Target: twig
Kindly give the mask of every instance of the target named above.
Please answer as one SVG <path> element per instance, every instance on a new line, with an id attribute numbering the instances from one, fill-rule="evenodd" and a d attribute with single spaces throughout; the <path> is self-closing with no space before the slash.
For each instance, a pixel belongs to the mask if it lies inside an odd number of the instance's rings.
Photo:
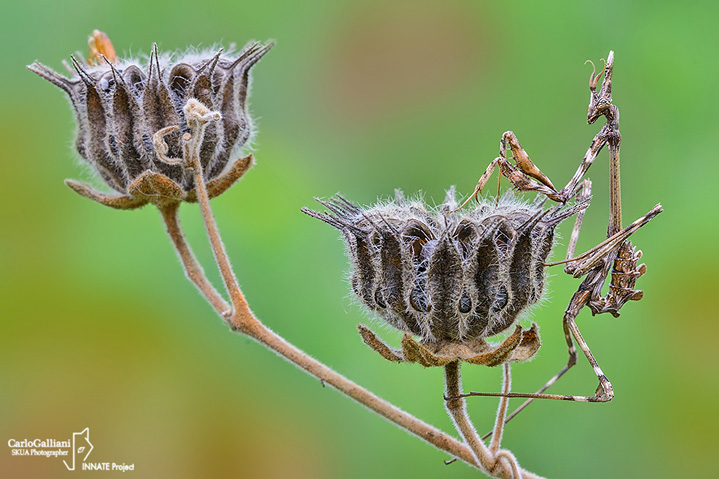
<path id="1" fill-rule="evenodd" d="M 189 104 L 186 108 L 190 127 L 193 131 L 192 138 L 186 143 L 185 158 L 188 166 L 194 173 L 197 198 L 213 253 L 233 306 L 230 322 L 235 331 L 245 334 L 322 381 L 330 385 L 395 424 L 440 449 L 485 472 L 490 471 L 493 477 L 521 479 L 511 471 L 516 465 L 506 463 L 512 460 L 498 461 L 500 457 L 507 459 L 507 455 L 503 454 L 493 458 L 472 427 L 466 414 L 464 398 L 447 402 L 458 401 L 459 409 L 453 409 L 456 419 L 465 424 L 460 432 L 471 430 L 473 434 L 468 441 L 471 449 L 445 433 L 402 410 L 341 375 L 288 342 L 261 323 L 251 311 L 240 289 L 227 255 L 211 208 L 199 158 L 199 150 L 205 125 L 210 119 L 211 112 L 193 111 Z M 539 476 L 518 469 L 522 479 L 534 479 Z M 459 390 L 459 367 L 456 363 L 457 392 Z M 448 382 L 448 398 L 450 393 Z"/>
<path id="2" fill-rule="evenodd" d="M 241 331 L 323 382 L 329 384 L 366 407 L 443 451 L 459 458 L 470 465 L 476 466 L 472 453 L 466 446 L 447 434 L 389 403 L 321 363 L 297 348 L 267 328 L 254 317 L 250 311 L 245 312 L 253 319 L 248 327 Z M 223 318 L 230 308 L 208 281 L 203 270 L 196 260 L 183 234 L 177 219 L 177 204 L 161 210 L 170 237 L 185 269 L 188 279 L 194 283 L 203 295 Z M 198 199 L 203 198 L 198 187 Z"/>
<path id="3" fill-rule="evenodd" d="M 477 460 L 478 468 L 488 475 L 499 478 L 532 479 L 539 477 L 529 472 L 519 469 L 513 456 L 507 451 L 490 451 L 482 441 L 471 422 L 466 411 L 466 403 L 462 395 L 461 386 L 460 361 L 452 361 L 445 366 L 446 397 L 451 399 L 446 400 L 446 408 L 453 420 L 458 431 L 471 449 Z M 503 426 L 504 421 L 498 417 L 497 422 Z M 502 406 L 500 402 L 500 412 L 503 406 L 506 411 L 506 403 Z M 509 382 L 505 380 L 505 386 L 508 386 Z M 500 446 L 497 440 L 496 449 Z M 497 435 L 501 436 L 501 429 Z"/>
<path id="4" fill-rule="evenodd" d="M 498 410 L 495 422 L 495 427 L 493 433 L 493 437 L 489 449 L 492 454 L 497 455 L 501 441 L 509 399 L 508 397 L 502 397 L 499 403 Z M 510 392 L 511 384 L 511 376 L 510 363 L 506 362 L 503 365 L 503 386 L 502 391 L 505 395 Z"/>
<path id="5" fill-rule="evenodd" d="M 249 308 L 232 269 L 222 240 L 209 204 L 209 198 L 202 174 L 201 166 L 197 160 L 195 171 L 195 177 L 198 202 L 201 208 L 203 218 L 208 236 L 214 256 L 230 298 L 233 307 L 232 316 L 230 320 L 235 328 L 241 329 L 245 323 L 256 321 Z"/>
<path id="6" fill-rule="evenodd" d="M 198 198 L 208 235 L 220 269 L 227 267 L 229 274 L 221 274 L 229 292 L 235 290 L 243 300 L 237 303 L 233 300 L 234 311 L 231 323 L 237 331 L 247 335 L 323 382 L 332 386 L 356 401 L 419 438 L 477 468 L 486 471 L 477 461 L 471 449 L 445 433 L 384 400 L 323 364 L 288 342 L 261 323 L 250 310 L 241 292 L 229 265 L 210 206 L 202 176 L 196 169 L 195 174 Z M 512 478 L 511 469 L 503 467 L 496 472 L 504 474 L 496 477 Z M 534 479 L 540 477 L 521 470 L 523 479 Z"/>
<path id="7" fill-rule="evenodd" d="M 176 252 L 183 266 L 186 276 L 196 287 L 218 313 L 224 317 L 231 312 L 230 306 L 219 294 L 206 277 L 203 268 L 198 262 L 189 245 L 186 240 L 180 224 L 178 215 L 179 203 L 172 203 L 164 207 L 159 208 L 166 226 L 167 232 L 173 243 Z"/>
<path id="8" fill-rule="evenodd" d="M 238 318 L 250 318 L 249 321 L 242 319 L 235 326 L 236 330 L 247 335 L 326 384 L 330 385 L 373 411 L 423 440 L 473 466 L 478 467 L 469 448 L 452 437 L 384 400 L 323 364 L 288 342 L 265 326 L 247 308 L 243 310 L 235 310 L 234 315 Z M 208 208 L 202 210 L 204 216 L 207 211 L 212 220 L 204 222 L 210 235 L 211 227 L 217 233 L 218 245 L 222 247 L 211 210 L 207 201 Z M 206 193 L 201 176 L 198 182 L 198 200 L 202 206 Z M 209 302 L 211 297 L 205 295 Z M 223 274 L 223 279 L 228 278 Z M 229 276 L 234 280 L 234 275 Z"/>
<path id="9" fill-rule="evenodd" d="M 374 394 L 318 361 L 285 340 L 258 321 L 254 325 L 243 332 L 290 362 L 298 366 L 311 375 L 330 385 L 371 410 L 423 440 L 473 466 L 478 467 L 472 453 L 469 448 L 452 437 L 397 407 Z"/>
<path id="10" fill-rule="evenodd" d="M 471 449 L 477 461 L 480 465 L 480 469 L 487 474 L 492 469 L 493 463 L 490 452 L 479 437 L 468 416 L 466 410 L 466 403 L 464 399 L 460 397 L 461 391 L 460 361 L 452 361 L 445 366 L 445 373 L 446 397 L 451 399 L 446 400 L 445 405 L 450 416 L 453 420 L 456 428 L 465 441 Z"/>
<path id="11" fill-rule="evenodd" d="M 200 206 L 204 223 L 215 259 L 231 301 L 233 309 L 230 321 L 233 327 L 240 329 L 256 320 L 252 314 L 237 281 L 233 271 L 209 203 L 209 197 L 204 179 L 202 166 L 199 156 L 207 124 L 211 121 L 218 121 L 221 117 L 219 112 L 210 111 L 204 104 L 195 100 L 189 100 L 184 108 L 188 125 L 192 133 L 185 134 L 183 146 L 183 156 L 187 168 L 193 171 L 198 202 Z"/>

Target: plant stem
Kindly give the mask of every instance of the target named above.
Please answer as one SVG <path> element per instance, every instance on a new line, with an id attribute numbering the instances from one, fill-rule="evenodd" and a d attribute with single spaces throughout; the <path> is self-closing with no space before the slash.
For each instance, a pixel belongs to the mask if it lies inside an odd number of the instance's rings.
<path id="1" fill-rule="evenodd" d="M 445 378 L 446 390 L 445 394 L 447 398 L 445 405 L 449 414 L 453 420 L 458 431 L 473 452 L 475 459 L 479 464 L 479 468 L 484 472 L 489 475 L 494 462 L 489 451 L 479 437 L 470 421 L 466 411 L 466 402 L 461 396 L 460 361 L 452 361 L 445 366 Z"/>
<path id="2" fill-rule="evenodd" d="M 246 334 L 279 355 L 383 417 L 416 436 L 472 466 L 487 472 L 489 468 L 480 464 L 470 448 L 438 429 L 402 410 L 341 375 L 288 342 L 261 323 L 251 311 L 240 289 L 229 263 L 211 208 L 199 161 L 193 161 L 198 201 L 212 248 L 226 287 L 231 296 L 234 309 L 230 323 L 236 331 Z M 474 438 L 478 442 L 473 445 L 486 451 L 483 457 L 485 464 L 495 465 L 495 460 L 489 458 L 489 452 L 474 431 Z M 497 466 L 496 477 L 512 478 L 511 466 L 505 468 L 504 461 Z M 522 479 L 534 479 L 539 477 L 521 470 Z M 464 411 L 465 422 L 473 430 Z M 460 399 L 462 406 L 465 399 Z"/>
<path id="3" fill-rule="evenodd" d="M 472 453 L 466 446 L 442 431 L 428 424 L 379 397 L 313 358 L 272 331 L 258 320 L 243 332 L 258 342 L 325 383 L 330 385 L 371 410 L 423 440 L 473 466 L 478 467 Z"/>
<path id="4" fill-rule="evenodd" d="M 180 225 L 178 213 L 179 207 L 179 203 L 172 203 L 159 209 L 162 215 L 166 228 L 167 232 L 173 243 L 176 252 L 183 266 L 186 276 L 197 288 L 200 292 L 220 315 L 224 317 L 231 311 L 230 305 L 222 298 L 206 277 L 203 268 L 198 262 L 187 241 Z"/>
<path id="5" fill-rule="evenodd" d="M 210 205 L 201 171 L 196 168 L 195 175 L 198 200 L 213 250 L 228 291 L 234 291 L 242 301 L 236 303 L 233 298 L 234 311 L 231 325 L 237 330 L 249 336 L 294 364 L 372 410 L 378 414 L 438 448 L 456 457 L 473 466 L 477 467 L 472 453 L 465 445 L 438 429 L 405 412 L 336 372 L 291 344 L 262 324 L 250 310 L 240 290 L 229 264 Z"/>
<path id="6" fill-rule="evenodd" d="M 213 214 L 209 203 L 209 199 L 199 159 L 194 159 L 195 184 L 197 191 L 197 196 L 208 236 L 214 256 L 232 303 L 233 311 L 231 321 L 233 326 L 238 329 L 246 322 L 256 320 L 251 312 L 243 294 L 240 289 L 236 278 L 232 269 Z"/>
<path id="7" fill-rule="evenodd" d="M 499 449 L 501 441 L 509 399 L 507 396 L 500 398 L 492 440 L 489 449 L 492 454 L 496 455 Z M 511 384 L 511 374 L 510 363 L 506 362 L 503 365 L 503 386 L 502 391 L 505 395 L 510 392 Z"/>
<path id="8" fill-rule="evenodd" d="M 446 397 L 451 398 L 446 401 L 446 407 L 449 414 L 452 418 L 458 431 L 471 449 L 478 464 L 478 468 L 491 477 L 522 479 L 534 479 L 539 477 L 529 472 L 519 469 L 513 457 L 508 451 L 491 452 L 482 441 L 471 422 L 467 413 L 465 399 L 461 396 L 462 392 L 461 388 L 460 361 L 452 361 L 445 366 Z M 520 473 L 518 478 L 515 472 Z M 498 421 L 503 423 L 503 419 Z"/>

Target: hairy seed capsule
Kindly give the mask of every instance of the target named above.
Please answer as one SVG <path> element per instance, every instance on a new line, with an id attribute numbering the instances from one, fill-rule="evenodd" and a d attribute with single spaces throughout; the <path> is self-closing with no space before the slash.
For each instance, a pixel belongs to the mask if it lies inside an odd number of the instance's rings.
<path id="1" fill-rule="evenodd" d="M 77 127 L 76 149 L 81 156 L 91 164 L 107 185 L 122 195 L 100 201 L 101 194 L 90 191 L 89 187 L 73 182 L 67 184 L 80 193 L 116 208 L 136 208 L 150 202 L 193 200 L 195 187 L 192 173 L 183 164 L 164 161 L 162 159 L 183 157 L 183 136 L 190 131 L 184 107 L 192 99 L 198 100 L 207 108 L 221 113 L 221 120 L 207 124 L 199 153 L 204 179 L 209 183 L 236 165 L 228 166 L 232 153 L 248 141 L 253 130 L 247 107 L 250 69 L 270 50 L 272 44 L 251 43 L 238 54 L 222 55 L 222 50 L 213 55 L 191 53 L 180 55 L 172 61 L 159 54 L 155 45 L 146 65 L 141 66 L 132 61 L 112 60 L 102 56 L 90 65 L 72 58 L 75 75 L 68 79 L 36 61 L 27 68 L 65 91 L 68 95 L 76 117 Z M 159 146 L 156 135 L 159 131 L 174 126 L 180 127 L 163 135 Z"/>
<path id="2" fill-rule="evenodd" d="M 422 337 L 425 342 L 463 341 L 492 336 L 509 328 L 522 312 L 541 298 L 545 282 L 544 264 L 551 250 L 556 225 L 587 205 L 582 204 L 545 209 L 540 205 L 526 204 L 507 194 L 497 203 L 481 203 L 474 210 L 454 212 L 457 205 L 452 188 L 448 193 L 445 203 L 432 210 L 419 201 L 408 201 L 398 192 L 395 201 L 362 210 L 339 195 L 327 201 L 318 200 L 330 213 L 320 213 L 307 209 L 302 211 L 341 230 L 344 234 L 353 268 L 351 280 L 354 292 L 364 304 L 396 329 Z"/>

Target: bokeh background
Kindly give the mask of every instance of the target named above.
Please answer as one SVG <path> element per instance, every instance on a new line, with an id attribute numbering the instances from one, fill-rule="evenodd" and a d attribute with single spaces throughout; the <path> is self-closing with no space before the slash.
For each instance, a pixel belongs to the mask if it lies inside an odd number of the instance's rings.
<path id="1" fill-rule="evenodd" d="M 63 185 L 63 178 L 93 179 L 71 149 L 75 126 L 64 94 L 23 68 L 36 58 L 61 72 L 61 59 L 86 48 L 87 35 L 96 27 L 108 32 L 119 52 L 148 52 L 154 41 L 164 50 L 275 38 L 278 46 L 255 68 L 250 107 L 260 128 L 253 144 L 258 163 L 236 187 L 213 203 L 233 263 L 252 308 L 271 328 L 324 362 L 405 409 L 454 435 L 443 408 L 441 371 L 386 363 L 361 343 L 354 326 L 369 319 L 350 297 L 344 248 L 336 231 L 300 213 L 300 208 L 339 191 L 354 201 L 367 205 L 399 188 L 440 202 L 450 184 L 466 195 L 497 150 L 502 131 L 513 129 L 536 163 L 559 186 L 569 180 L 599 125 L 585 125 L 590 67 L 582 63 L 616 52 L 614 100 L 621 110 L 623 213 L 628 223 L 661 201 L 666 212 L 634 236 L 649 270 L 639 282 L 646 299 L 626 306 L 621 317 L 580 315 L 579 325 L 616 390 L 616 400 L 604 405 L 547 401 L 536 403 L 507 427 L 504 443 L 527 469 L 551 477 L 715 477 L 717 438 L 717 205 L 715 192 L 717 119 L 717 2 L 658 2 L 308 1 L 69 1 L 9 3 L 2 8 L 2 76 L 0 124 L 3 200 L 0 210 L 0 439 L 64 438 L 89 426 L 93 461 L 135 463 L 134 477 L 351 478 L 378 477 L 480 477 L 465 464 L 443 465 L 447 456 L 396 428 L 247 339 L 230 333 L 185 279 L 154 208 L 127 213 L 108 209 L 78 196 Z M 514 367 L 514 391 L 533 391 L 566 362 L 560 316 L 578 282 L 556 270 L 546 304 L 532 315 L 540 326 L 544 345 L 535 361 Z M 580 241 L 580 251 L 602 239 L 608 214 L 608 164 L 605 151 L 590 171 L 595 195 Z M 1 477 L 75 477 L 56 459 L 12 457 L 5 445 L 0 453 Z M 184 205 L 181 216 L 196 251 L 219 286 L 196 206 Z M 553 391 L 572 394 L 592 393 L 597 383 L 583 360 Z M 475 390 L 498 390 L 501 371 L 465 367 L 465 387 Z M 474 398 L 469 411 L 481 432 L 490 428 L 497 401 Z M 396 344 L 400 336 L 385 330 L 384 338 Z"/>

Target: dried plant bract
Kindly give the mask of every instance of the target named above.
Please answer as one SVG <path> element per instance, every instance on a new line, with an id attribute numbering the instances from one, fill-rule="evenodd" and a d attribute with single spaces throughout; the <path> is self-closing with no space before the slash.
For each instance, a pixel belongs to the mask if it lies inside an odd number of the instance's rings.
<path id="1" fill-rule="evenodd" d="M 117 194 L 110 195 L 99 192 L 86 185 L 70 180 L 66 183 L 78 193 L 108 206 L 120 209 L 133 209 L 151 202 L 159 206 L 178 201 L 197 201 L 194 176 L 184 163 L 167 160 L 182 157 L 185 147 L 184 135 L 191 131 L 185 107 L 191 98 L 220 113 L 220 118 L 207 125 L 200 140 L 199 159 L 210 197 L 221 194 L 247 170 L 252 161 L 251 156 L 232 161 L 232 155 L 249 140 L 252 134 L 252 123 L 247 110 L 251 68 L 270 50 L 272 44 L 251 43 L 238 53 L 218 51 L 208 54 L 193 52 L 175 55 L 161 55 L 155 45 L 146 62 L 118 59 L 110 41 L 104 33 L 95 30 L 90 40 L 91 54 L 87 63 L 80 55 L 72 57 L 71 77 L 66 77 L 37 62 L 30 65 L 29 69 L 66 92 L 72 105 L 77 125 L 76 150 Z"/>
<path id="2" fill-rule="evenodd" d="M 353 291 L 365 305 L 392 326 L 408 334 L 403 343 L 403 359 L 410 360 L 413 356 L 408 348 L 412 343 L 411 334 L 422 338 L 413 348 L 423 353 L 427 360 L 418 360 L 421 364 L 442 366 L 451 360 L 458 359 L 477 364 L 496 365 L 508 360 L 528 360 L 538 349 L 539 337 L 534 327 L 531 333 L 519 330 L 499 346 L 493 357 L 492 348 L 483 340 L 509 328 L 526 309 L 540 300 L 545 286 L 545 262 L 552 248 L 555 226 L 587 206 L 587 202 L 544 209 L 538 204 L 527 204 L 507 194 L 498 202 L 486 201 L 469 210 L 458 210 L 453 190 L 449 190 L 445 203 L 436 208 L 429 208 L 419 200 L 408 200 L 398 191 L 394 201 L 363 210 L 340 196 L 321 203 L 331 211 L 328 215 L 305 209 L 305 212 L 341 230 L 345 238 L 353 267 L 351 281 Z M 362 327 L 363 339 L 372 347 L 374 340 Z"/>

